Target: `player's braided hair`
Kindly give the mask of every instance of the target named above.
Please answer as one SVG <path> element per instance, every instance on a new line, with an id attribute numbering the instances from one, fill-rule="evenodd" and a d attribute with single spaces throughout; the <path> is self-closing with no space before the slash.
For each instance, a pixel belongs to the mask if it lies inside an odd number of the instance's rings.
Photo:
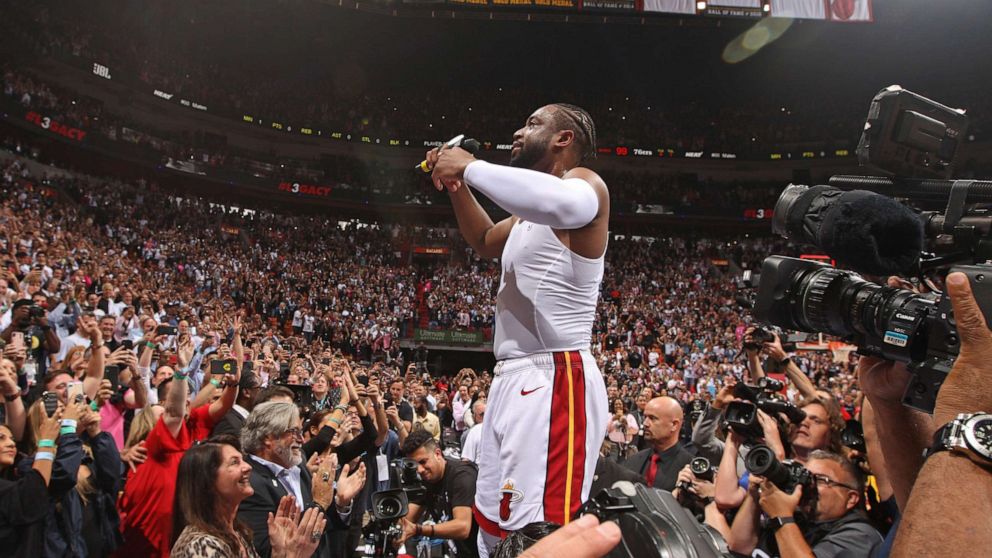
<path id="1" fill-rule="evenodd" d="M 596 129 L 591 115 L 585 110 L 578 106 L 566 103 L 555 103 L 556 110 L 556 123 L 560 129 L 571 129 L 576 126 L 576 140 L 582 149 L 581 154 L 581 162 L 596 157 Z"/>

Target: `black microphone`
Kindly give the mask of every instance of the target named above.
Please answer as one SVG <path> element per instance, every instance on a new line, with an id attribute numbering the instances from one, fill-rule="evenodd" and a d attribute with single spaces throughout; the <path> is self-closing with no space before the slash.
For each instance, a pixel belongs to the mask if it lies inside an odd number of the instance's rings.
<path id="1" fill-rule="evenodd" d="M 891 198 L 865 190 L 844 191 L 828 186 L 811 187 L 790 185 L 777 201 L 773 218 L 773 231 L 791 240 L 815 244 L 833 258 L 863 273 L 883 276 L 904 274 L 915 269 L 924 246 L 924 229 L 922 220 L 913 210 Z"/>
<path id="2" fill-rule="evenodd" d="M 465 138 L 463 134 L 461 134 L 446 142 L 441 149 L 459 147 L 467 151 L 474 156 L 477 153 L 481 146 L 480 142 L 471 138 Z M 423 160 L 420 164 L 415 167 L 425 173 L 429 173 L 433 170 L 428 164 L 427 160 Z"/>

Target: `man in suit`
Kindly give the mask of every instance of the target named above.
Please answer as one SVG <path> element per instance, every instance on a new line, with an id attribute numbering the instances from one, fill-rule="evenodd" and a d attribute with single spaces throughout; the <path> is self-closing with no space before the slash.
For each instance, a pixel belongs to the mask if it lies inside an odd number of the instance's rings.
<path id="1" fill-rule="evenodd" d="M 238 385 L 239 389 L 235 404 L 215 426 L 211 435 L 230 435 L 240 438 L 242 428 L 254 405 L 255 398 L 261 388 L 261 380 L 252 370 L 243 372 Z"/>
<path id="2" fill-rule="evenodd" d="M 649 446 L 623 462 L 627 468 L 639 474 L 642 482 L 652 487 L 670 491 L 675 487 L 679 471 L 692 460 L 693 455 L 682 446 L 679 440 L 680 432 L 684 418 L 682 408 L 678 401 L 670 397 L 659 397 L 650 400 L 645 407 L 643 425 L 644 437 Z"/>
<path id="3" fill-rule="evenodd" d="M 314 533 L 314 538 L 322 538 L 315 556 L 324 557 L 333 555 L 331 533 L 334 529 L 347 529 L 347 521 L 353 499 L 363 488 L 365 481 L 365 467 L 363 463 L 352 475 L 347 464 L 342 468 L 335 492 L 334 484 L 337 461 L 333 456 L 324 458 L 313 474 L 302 463 L 302 424 L 297 407 L 291 403 L 271 401 L 256 406 L 248 416 L 241 433 L 242 450 L 253 469 L 250 480 L 254 493 L 242 502 L 238 510 L 238 517 L 253 531 L 255 548 L 263 558 L 271 555 L 267 524 L 268 514 L 276 512 L 280 499 L 287 495 L 294 496 L 301 510 L 316 506 L 326 513 L 329 520 L 324 533 Z"/>

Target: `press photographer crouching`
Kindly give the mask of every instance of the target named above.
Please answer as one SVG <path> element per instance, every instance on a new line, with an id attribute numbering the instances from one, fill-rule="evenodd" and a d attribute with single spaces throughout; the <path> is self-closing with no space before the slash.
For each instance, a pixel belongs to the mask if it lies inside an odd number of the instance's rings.
<path id="1" fill-rule="evenodd" d="M 819 558 L 838 556 L 869 556 L 883 539 L 857 508 L 864 489 L 862 473 L 848 460 L 834 453 L 818 450 L 811 453 L 804 468 L 797 463 L 789 465 L 777 461 L 766 447 L 753 448 L 747 466 L 752 472 L 747 496 L 732 524 L 728 545 L 733 552 L 758 557 L 779 556 L 783 558 L 815 556 Z M 764 472 L 767 476 L 759 476 L 756 472 Z M 765 517 L 759 523 L 759 513 Z"/>
<path id="2" fill-rule="evenodd" d="M 425 430 L 416 430 L 406 438 L 402 447 L 403 454 L 417 464 L 417 471 L 426 489 L 422 497 L 412 497 L 406 517 L 401 520 L 402 533 L 394 544 L 399 546 L 413 537 L 425 536 L 431 539 L 449 539 L 458 558 L 478 558 L 479 554 L 477 544 L 478 526 L 473 517 L 472 509 L 475 499 L 475 492 L 478 470 L 474 463 L 444 457 L 433 436 Z M 422 524 L 424 517 L 432 519 L 434 524 Z"/>

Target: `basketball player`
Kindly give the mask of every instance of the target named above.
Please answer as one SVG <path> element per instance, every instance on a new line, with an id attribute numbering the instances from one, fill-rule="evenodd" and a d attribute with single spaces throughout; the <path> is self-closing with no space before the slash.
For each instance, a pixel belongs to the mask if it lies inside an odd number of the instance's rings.
<path id="1" fill-rule="evenodd" d="M 578 165 L 595 154 L 595 128 L 589 113 L 574 105 L 554 104 L 537 109 L 514 135 L 509 166 L 490 164 L 459 148 L 433 149 L 427 156 L 436 188 L 448 190 L 462 234 L 475 251 L 485 258 L 501 257 L 502 275 L 498 293 L 494 353 L 498 361 L 483 424 L 475 515 L 480 527 L 480 554 L 484 558 L 503 534 L 542 520 L 565 525 L 588 496 L 600 447 L 609 417 L 604 381 L 589 350 L 608 237 L 609 199 L 606 184 L 595 172 Z M 477 190 L 512 215 L 495 225 L 470 190 Z"/>

